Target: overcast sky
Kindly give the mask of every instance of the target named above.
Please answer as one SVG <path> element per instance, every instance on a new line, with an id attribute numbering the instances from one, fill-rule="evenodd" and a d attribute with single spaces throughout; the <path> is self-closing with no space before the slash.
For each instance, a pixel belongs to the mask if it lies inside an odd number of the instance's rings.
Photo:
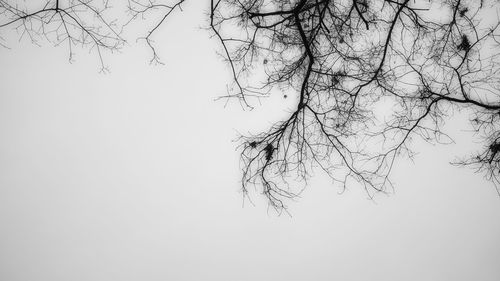
<path id="1" fill-rule="evenodd" d="M 445 146 L 432 146 L 415 140 L 413 147 L 419 154 L 412 160 L 400 159 L 393 171 L 395 193 L 388 195 L 378 195 L 371 201 L 357 185 L 343 193 L 318 171 L 299 200 L 289 203 L 291 216 L 277 216 L 257 190 L 251 195 L 255 206 L 241 200 L 238 154 L 233 141 L 238 134 L 269 126 L 285 114 L 288 101 L 275 96 L 254 111 L 242 111 L 239 105 L 214 102 L 215 97 L 224 94 L 229 72 L 215 52 L 221 47 L 202 28 L 206 6 L 190 1 L 182 14 L 176 14 L 157 36 L 156 42 L 165 66 L 150 66 L 148 48 L 133 42 L 120 53 L 104 57 L 111 73 L 100 75 L 96 57 L 78 49 L 74 64 L 68 63 L 66 48 L 36 47 L 26 42 L 10 44 L 12 50 L 0 49 L 0 280 L 10 281 L 191 280 L 316 280 L 459 280 L 500 281 L 500 199 L 493 186 L 471 170 L 448 165 L 458 156 L 467 154 L 474 146 L 463 126 L 466 116 L 456 116 L 446 128 L 457 144 Z"/>

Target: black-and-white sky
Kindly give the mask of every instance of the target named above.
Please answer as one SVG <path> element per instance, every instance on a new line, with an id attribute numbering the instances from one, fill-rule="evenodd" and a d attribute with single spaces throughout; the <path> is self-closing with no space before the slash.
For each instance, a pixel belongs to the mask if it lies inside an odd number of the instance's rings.
<path id="1" fill-rule="evenodd" d="M 235 140 L 238 134 L 265 128 L 286 114 L 287 106 L 294 103 L 279 96 L 269 98 L 253 111 L 243 111 L 237 103 L 224 104 L 213 100 L 224 93 L 230 78 L 228 70 L 216 52 L 221 48 L 203 27 L 208 6 L 202 1 L 191 1 L 162 28 L 154 41 L 165 66 L 149 66 L 149 49 L 143 45 L 132 43 L 120 53 L 104 56 L 111 73 L 100 75 L 97 58 L 83 50 L 78 51 L 73 64 L 68 63 L 66 47 L 35 46 L 25 41 L 10 44 L 11 49 L 0 49 L 0 280 L 10 281 L 189 280 L 385 280 L 463 280 L 500 281 L 500 199 L 493 185 L 469 169 L 452 166 L 448 163 L 476 147 L 463 127 L 466 116 L 456 115 L 445 128 L 456 144 L 434 146 L 415 140 L 412 147 L 418 153 L 413 160 L 399 159 L 393 171 L 394 193 L 369 200 L 362 189 L 354 185 L 344 192 L 317 170 L 299 199 L 288 204 L 292 216 L 277 216 L 257 190 L 251 193 L 253 205 L 240 194 L 240 169 Z"/>

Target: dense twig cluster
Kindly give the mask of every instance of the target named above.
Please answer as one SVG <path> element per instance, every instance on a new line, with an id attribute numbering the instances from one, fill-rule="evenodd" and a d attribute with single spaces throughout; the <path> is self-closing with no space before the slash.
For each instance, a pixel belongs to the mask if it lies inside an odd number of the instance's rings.
<path id="1" fill-rule="evenodd" d="M 494 9 L 481 1 L 448 0 L 444 1 L 374 0 L 305 0 L 285 1 L 263 0 L 212 0 L 211 23 L 214 32 L 221 42 L 234 78 L 235 91 L 226 98 L 237 98 L 251 108 L 251 97 L 265 97 L 275 90 L 297 93 L 296 105 L 288 117 L 260 134 L 242 137 L 243 190 L 247 192 L 250 185 L 261 186 L 271 205 L 279 210 L 285 207 L 285 199 L 295 197 L 302 191 L 287 183 L 296 177 L 305 181 L 315 167 L 323 170 L 333 179 L 346 185 L 351 179 L 361 183 L 370 196 L 391 186 L 388 176 L 397 157 L 402 154 L 411 155 L 408 145 L 413 137 L 419 137 L 430 142 L 449 142 L 450 138 L 441 130 L 445 116 L 453 109 L 470 108 L 477 133 L 486 137 L 486 149 L 483 153 L 461 162 L 487 172 L 489 178 L 498 182 L 500 152 L 498 120 L 500 107 L 499 90 L 499 21 L 495 14 L 489 17 L 494 22 L 486 22 L 487 13 L 499 8 L 496 2 L 490 3 Z M 265 79 L 258 84 L 251 78 L 259 72 L 265 72 Z"/>

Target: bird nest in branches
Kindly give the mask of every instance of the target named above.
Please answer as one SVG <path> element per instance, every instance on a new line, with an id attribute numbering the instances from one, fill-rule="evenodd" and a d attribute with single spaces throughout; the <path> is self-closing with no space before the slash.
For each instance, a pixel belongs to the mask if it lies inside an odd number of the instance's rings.
<path id="1" fill-rule="evenodd" d="M 462 35 L 461 40 L 461 42 L 457 47 L 459 51 L 466 51 L 470 50 L 471 46 L 470 42 L 467 36 L 466 35 Z"/>
<path id="2" fill-rule="evenodd" d="M 273 145 L 270 142 L 265 148 L 265 152 L 266 154 L 265 159 L 266 157 L 266 161 L 270 161 L 272 159 L 273 153 L 275 149 Z"/>

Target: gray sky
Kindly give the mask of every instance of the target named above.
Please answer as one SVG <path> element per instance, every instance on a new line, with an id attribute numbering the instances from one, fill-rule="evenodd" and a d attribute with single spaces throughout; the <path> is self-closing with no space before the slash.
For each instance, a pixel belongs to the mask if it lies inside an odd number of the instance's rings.
<path id="1" fill-rule="evenodd" d="M 11 43 L 12 50 L 0 49 L 0 279 L 5 281 L 112 280 L 349 280 L 500 280 L 500 199 L 492 185 L 471 170 L 450 166 L 449 162 L 475 147 L 463 126 L 465 116 L 456 117 L 446 128 L 457 144 L 433 147 L 415 140 L 414 147 L 418 154 L 413 161 L 400 159 L 392 173 L 396 188 L 394 195 L 378 195 L 373 202 L 355 185 L 343 193 L 318 171 L 299 201 L 289 203 L 292 217 L 274 215 L 257 191 L 251 196 L 256 206 L 243 202 L 239 189 L 239 163 L 234 141 L 238 133 L 265 127 L 285 114 L 286 105 L 280 97 L 274 97 L 252 112 L 244 111 L 236 104 L 226 106 L 212 100 L 225 92 L 228 71 L 215 53 L 219 45 L 202 29 L 203 5 L 190 4 L 183 13 L 172 18 L 155 39 L 165 66 L 148 66 L 149 53 L 145 45 L 133 44 L 120 53 L 104 57 L 112 73 L 98 74 L 98 60 L 80 49 L 73 64 L 68 64 L 66 49 Z"/>

